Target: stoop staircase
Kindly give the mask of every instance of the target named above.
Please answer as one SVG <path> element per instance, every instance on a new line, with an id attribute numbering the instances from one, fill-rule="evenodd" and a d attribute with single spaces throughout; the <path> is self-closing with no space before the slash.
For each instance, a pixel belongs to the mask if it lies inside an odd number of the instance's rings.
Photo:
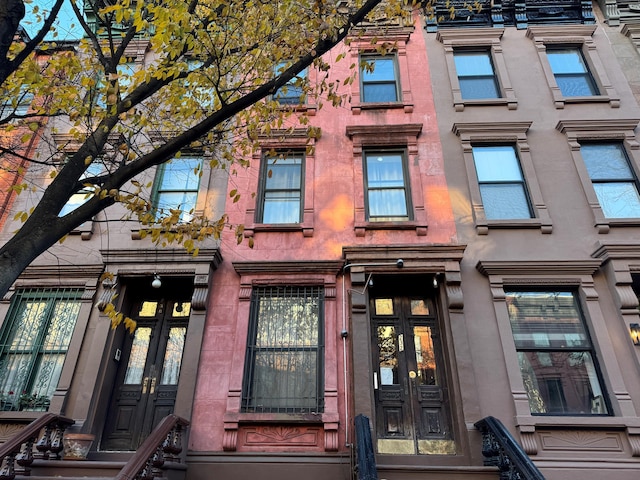
<path id="1" fill-rule="evenodd" d="M 34 421 L 0 447 L 0 480 L 76 480 L 80 479 L 103 480 L 151 480 L 155 478 L 165 480 L 183 480 L 187 469 L 182 460 L 182 435 L 189 422 L 175 415 L 169 415 L 163 419 L 134 454 L 115 454 L 94 460 L 78 461 L 61 459 L 64 431 L 75 422 L 70 419 L 49 413 Z"/>
<path id="2" fill-rule="evenodd" d="M 356 471 L 358 480 L 508 480 L 545 480 L 545 478 L 514 438 L 499 420 L 490 416 L 483 419 L 475 424 L 482 434 L 483 441 L 482 452 L 485 459 L 483 467 L 466 466 L 462 467 L 441 467 L 376 465 L 370 428 L 369 419 L 361 414 L 355 417 L 357 466 Z"/>

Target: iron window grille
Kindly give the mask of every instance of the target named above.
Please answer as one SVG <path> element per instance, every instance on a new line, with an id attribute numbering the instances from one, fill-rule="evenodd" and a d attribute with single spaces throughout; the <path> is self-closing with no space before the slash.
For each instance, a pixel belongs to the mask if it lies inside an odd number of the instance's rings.
<path id="1" fill-rule="evenodd" d="M 243 412 L 298 413 L 321 413 L 324 408 L 323 386 L 324 352 L 324 291 L 322 287 L 304 286 L 285 287 L 257 287 L 253 289 L 245 366 L 242 402 L 241 408 Z"/>
<path id="2" fill-rule="evenodd" d="M 14 297 L 6 319 L 0 332 L 0 397 L 2 410 L 47 410 L 58 383 L 81 306 L 82 289 L 68 289 L 42 288 L 18 291 Z"/>

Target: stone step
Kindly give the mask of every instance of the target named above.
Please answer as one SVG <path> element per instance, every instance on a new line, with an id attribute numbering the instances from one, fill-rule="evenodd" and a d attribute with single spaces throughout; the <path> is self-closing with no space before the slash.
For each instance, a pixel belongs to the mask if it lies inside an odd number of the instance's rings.
<path id="1" fill-rule="evenodd" d="M 497 468 L 493 467 L 475 466 L 425 466 L 403 465 L 377 465 L 378 475 L 379 480 L 486 480 L 498 480 L 499 476 Z"/>

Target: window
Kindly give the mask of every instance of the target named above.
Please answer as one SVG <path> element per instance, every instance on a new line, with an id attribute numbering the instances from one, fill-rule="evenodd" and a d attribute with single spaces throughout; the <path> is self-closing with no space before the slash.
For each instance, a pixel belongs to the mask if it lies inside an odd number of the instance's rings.
<path id="1" fill-rule="evenodd" d="M 303 86 L 306 82 L 307 78 L 307 71 L 305 70 L 288 82 L 285 86 L 281 88 L 274 94 L 274 98 L 282 105 L 296 105 L 304 103 L 304 90 Z M 275 71 L 276 75 L 281 74 L 289 65 L 286 63 L 279 63 L 276 67 Z"/>
<path id="2" fill-rule="evenodd" d="M 250 320 L 245 367 L 242 408 L 246 412 L 278 412 L 289 413 L 312 412 L 323 412 L 323 344 L 324 290 L 320 287 L 297 287 L 254 287 L 252 294 Z"/>
<path id="3" fill-rule="evenodd" d="M 609 411 L 597 369 L 592 344 L 585 326 L 583 317 L 573 292 L 567 291 L 506 291 L 506 302 L 523 381 L 532 414 L 545 415 L 569 414 L 574 415 L 607 415 Z"/>
<path id="4" fill-rule="evenodd" d="M 94 193 L 96 187 L 92 185 L 83 185 L 83 188 L 76 193 L 72 194 L 67 202 L 63 207 L 57 216 L 62 217 L 78 208 L 89 200 Z M 103 163 L 94 161 L 94 162 L 90 164 L 84 174 L 82 175 L 81 180 L 98 176 L 103 173 L 104 169 Z"/>
<path id="5" fill-rule="evenodd" d="M 380 151 L 376 152 L 365 152 L 364 158 L 365 164 L 365 180 L 367 219 L 371 221 L 397 221 L 410 220 L 408 201 L 410 197 L 407 192 L 408 186 L 404 152 Z"/>
<path id="6" fill-rule="evenodd" d="M 524 180 L 519 162 L 513 146 L 473 146 L 473 155 L 482 201 L 487 220 L 498 219 L 513 219 L 532 218 L 532 214 Z"/>
<path id="7" fill-rule="evenodd" d="M 26 116 L 34 99 L 34 94 L 27 89 L 27 85 L 22 85 L 20 89 L 19 94 L 13 97 L 13 100 L 7 101 L 0 106 L 0 120 L 4 120 L 11 115 L 20 116 Z"/>
<path id="8" fill-rule="evenodd" d="M 301 223 L 303 180 L 304 176 L 303 165 L 303 155 L 297 155 L 285 155 L 273 157 L 266 157 L 262 171 L 262 184 L 261 207 L 259 211 L 259 222 L 267 224 L 284 224 Z"/>
<path id="9" fill-rule="evenodd" d="M 612 218 L 640 218 L 640 197 L 636 178 L 634 174 L 622 144 L 617 143 L 591 143 L 581 144 L 580 151 L 584 161 L 595 192 L 605 217 Z"/>
<path id="10" fill-rule="evenodd" d="M 376 103 L 395 102 L 399 101 L 399 93 L 396 62 L 395 56 L 362 56 L 360 64 L 361 88 L 362 103 Z"/>
<path id="11" fill-rule="evenodd" d="M 181 210 L 180 217 L 180 222 L 189 222 L 194 216 L 203 162 L 201 158 L 197 157 L 181 156 L 161 165 L 158 170 L 154 184 L 153 205 L 157 217 L 171 214 L 170 210 L 177 209 Z"/>
<path id="12" fill-rule="evenodd" d="M 54 392 L 57 386 L 80 309 L 81 289 L 58 290 L 54 289 L 34 289 L 18 291 L 12 302 L 0 335 L 0 396 L 2 410 L 47 410 Z"/>
<path id="13" fill-rule="evenodd" d="M 567 97 L 586 96 L 592 96 L 599 95 L 598 89 L 585 61 L 580 49 L 576 47 L 570 48 L 547 48 L 547 57 L 557 84 L 563 96 Z"/>
<path id="14" fill-rule="evenodd" d="M 491 57 L 489 51 L 454 51 L 454 58 L 462 99 L 481 99 L 500 98 L 501 96 Z"/>

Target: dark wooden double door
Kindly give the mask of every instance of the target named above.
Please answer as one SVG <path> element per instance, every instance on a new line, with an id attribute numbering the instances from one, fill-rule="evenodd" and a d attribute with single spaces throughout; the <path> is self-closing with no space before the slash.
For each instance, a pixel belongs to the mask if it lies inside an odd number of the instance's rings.
<path id="1" fill-rule="evenodd" d="M 137 321 L 137 327 L 132 335 L 127 335 L 120 355 L 118 370 L 101 442 L 101 450 L 130 451 L 135 450 L 166 415 L 173 413 L 177 392 L 191 304 L 184 298 L 167 300 L 152 293 L 133 303 L 131 318 Z"/>
<path id="2" fill-rule="evenodd" d="M 376 407 L 376 429 L 378 453 L 398 454 L 454 454 L 456 449 L 452 434 L 448 390 L 446 380 L 442 340 L 433 298 L 419 296 L 377 295 L 371 297 L 370 311 L 371 315 L 374 384 Z"/>

